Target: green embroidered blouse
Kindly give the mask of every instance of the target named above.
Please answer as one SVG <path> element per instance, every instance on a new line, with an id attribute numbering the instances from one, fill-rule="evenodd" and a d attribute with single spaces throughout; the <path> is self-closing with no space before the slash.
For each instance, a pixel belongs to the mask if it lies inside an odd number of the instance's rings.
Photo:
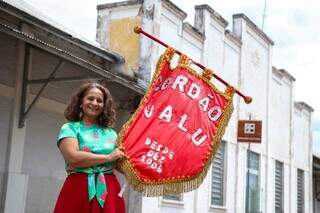
<path id="1" fill-rule="evenodd" d="M 90 152 L 97 154 L 109 154 L 114 151 L 116 147 L 116 143 L 117 135 L 113 129 L 109 128 L 103 128 L 95 124 L 83 121 L 77 122 L 69 122 L 64 124 L 61 128 L 58 138 L 58 146 L 63 138 L 77 138 L 79 145 L 79 149 L 83 151 Z M 105 183 L 104 173 L 112 173 L 113 167 L 113 162 L 108 162 L 104 164 L 92 167 L 86 168 L 70 168 L 68 162 L 66 162 L 66 170 L 75 172 L 88 173 L 88 192 L 90 201 L 96 196 L 97 200 L 103 209 L 107 191 L 106 181 Z M 95 174 L 99 175 L 95 181 Z"/>

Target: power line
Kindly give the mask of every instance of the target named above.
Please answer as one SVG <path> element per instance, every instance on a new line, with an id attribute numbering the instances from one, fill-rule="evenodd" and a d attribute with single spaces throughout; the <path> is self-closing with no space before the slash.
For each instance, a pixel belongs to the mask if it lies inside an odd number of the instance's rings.
<path id="1" fill-rule="evenodd" d="M 262 28 L 261 26 L 262 30 L 264 29 L 264 25 L 266 16 L 266 10 L 267 4 L 267 0 L 265 0 L 264 5 L 264 7 L 262 19 Z"/>

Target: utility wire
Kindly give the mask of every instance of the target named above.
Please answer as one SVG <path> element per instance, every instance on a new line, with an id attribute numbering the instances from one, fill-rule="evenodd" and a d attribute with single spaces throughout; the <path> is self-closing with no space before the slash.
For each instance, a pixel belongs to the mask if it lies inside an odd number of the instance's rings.
<path id="1" fill-rule="evenodd" d="M 265 0 L 264 5 L 263 15 L 262 20 L 262 28 L 261 26 L 262 30 L 264 30 L 264 26 L 266 15 L 266 14 L 267 0 Z"/>

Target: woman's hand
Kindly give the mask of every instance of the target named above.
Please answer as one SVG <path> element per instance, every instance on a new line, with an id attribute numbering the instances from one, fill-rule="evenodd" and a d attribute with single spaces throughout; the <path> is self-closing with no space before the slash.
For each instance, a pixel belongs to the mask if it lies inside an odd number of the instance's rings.
<path id="1" fill-rule="evenodd" d="M 124 150 L 120 148 L 116 148 L 112 153 L 107 156 L 109 156 L 109 160 L 107 160 L 111 162 L 113 161 L 117 161 L 115 160 L 122 159 L 124 156 L 125 158 L 125 155 L 123 151 Z"/>

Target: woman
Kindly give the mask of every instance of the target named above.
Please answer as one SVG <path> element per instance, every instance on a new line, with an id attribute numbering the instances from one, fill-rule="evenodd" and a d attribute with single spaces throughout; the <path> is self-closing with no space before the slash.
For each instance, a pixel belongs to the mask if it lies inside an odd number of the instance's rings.
<path id="1" fill-rule="evenodd" d="M 123 151 L 116 147 L 116 141 L 117 135 L 115 131 L 110 128 L 115 122 L 115 114 L 114 103 L 109 91 L 101 85 L 96 83 L 89 83 L 81 86 L 77 93 L 73 96 L 70 103 L 65 111 L 65 117 L 69 122 L 64 124 L 60 131 L 58 139 L 58 147 L 66 163 L 66 168 L 68 175 L 59 195 L 54 212 L 59 213 L 63 212 L 70 213 L 74 212 L 77 213 L 98 212 L 105 213 L 120 213 L 125 212 L 125 207 L 123 198 L 118 196 L 120 189 L 119 183 L 112 171 L 116 160 L 124 157 Z"/>

